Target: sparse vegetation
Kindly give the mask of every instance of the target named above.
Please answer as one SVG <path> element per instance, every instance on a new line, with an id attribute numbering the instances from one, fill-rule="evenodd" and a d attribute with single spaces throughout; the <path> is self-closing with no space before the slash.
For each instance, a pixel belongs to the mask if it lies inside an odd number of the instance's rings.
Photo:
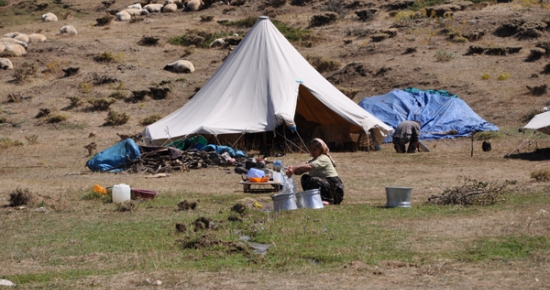
<path id="1" fill-rule="evenodd" d="M 204 15 L 200 16 L 200 21 L 203 22 L 211 22 L 214 18 L 214 16 L 208 15 Z"/>
<path id="2" fill-rule="evenodd" d="M 95 26 L 99 26 L 99 27 L 103 26 L 107 26 L 107 25 L 111 24 L 111 23 L 114 18 L 114 16 L 108 14 L 104 16 L 96 19 L 97 24 L 96 22 Z"/>
<path id="3" fill-rule="evenodd" d="M 19 187 L 10 193 L 10 201 L 9 206 L 13 207 L 20 206 L 24 206 L 30 204 L 33 199 L 33 195 L 28 188 L 23 189 Z"/>
<path id="4" fill-rule="evenodd" d="M 497 80 L 500 81 L 508 80 L 511 76 L 511 74 L 509 73 L 502 73 L 498 75 Z"/>
<path id="5" fill-rule="evenodd" d="M 22 147 L 25 145 L 22 141 L 16 140 L 14 140 L 8 137 L 0 137 L 0 149 L 5 149 L 11 147 Z"/>
<path id="6" fill-rule="evenodd" d="M 122 100 L 126 98 L 127 98 L 127 94 L 123 91 L 121 90 L 117 90 L 109 95 L 109 99 L 110 98 L 117 100 Z"/>
<path id="7" fill-rule="evenodd" d="M 411 25 L 415 22 L 416 16 L 415 12 L 413 11 L 401 11 L 396 14 L 394 18 L 394 22 L 395 26 L 400 27 L 407 27 Z"/>
<path id="8" fill-rule="evenodd" d="M 33 145 L 36 144 L 39 136 L 35 134 L 32 135 L 26 136 L 25 137 L 25 138 L 27 141 L 29 145 Z"/>
<path id="9" fill-rule="evenodd" d="M 31 77 L 35 76 L 37 69 L 36 64 L 33 62 L 24 62 L 21 66 L 15 69 L 13 74 L 14 80 L 14 82 L 20 84 L 24 82 L 30 78 Z"/>
<path id="10" fill-rule="evenodd" d="M 0 0 L 0 7 L 7 6 L 9 5 L 9 0 Z"/>
<path id="11" fill-rule="evenodd" d="M 188 46 L 193 45 L 199 47 L 205 48 L 209 46 L 215 39 L 227 37 L 233 34 L 230 32 L 225 32 L 213 33 L 204 31 L 194 30 L 189 30 L 185 35 L 169 38 L 168 42 L 175 45 L 179 45 Z"/>
<path id="12" fill-rule="evenodd" d="M 336 60 L 328 59 L 318 56 L 309 56 L 309 54 L 306 58 L 311 65 L 319 72 L 321 73 L 329 71 L 333 71 L 338 69 L 342 66 L 340 62 Z"/>
<path id="13" fill-rule="evenodd" d="M 127 113 L 123 112 L 117 112 L 110 110 L 112 111 L 109 111 L 107 116 L 105 120 L 104 126 L 117 126 L 122 125 L 127 123 L 130 117 Z"/>
<path id="14" fill-rule="evenodd" d="M 550 171 L 548 170 L 547 170 L 542 169 L 538 170 L 531 172 L 530 177 L 534 179 L 538 182 L 546 182 L 550 181 Z"/>
<path id="15" fill-rule="evenodd" d="M 116 103 L 117 100 L 113 98 L 93 98 L 95 99 L 88 100 L 88 103 L 92 105 L 92 109 L 95 110 L 100 111 L 104 111 L 108 110 L 111 105 L 115 103 Z"/>
<path id="16" fill-rule="evenodd" d="M 146 126 L 152 124 L 161 119 L 162 119 L 162 116 L 159 114 L 154 114 L 152 115 L 151 115 L 142 119 L 140 122 L 141 125 Z"/>
<path id="17" fill-rule="evenodd" d="M 441 49 L 436 51 L 436 57 L 437 61 L 444 62 L 450 61 L 450 60 L 454 59 L 455 55 L 455 53 L 445 49 Z"/>
<path id="18" fill-rule="evenodd" d="M 346 9 L 346 4 L 344 0 L 329 0 L 326 2 L 326 6 L 321 9 L 324 11 L 330 11 L 336 13 L 337 13 L 340 18 L 344 18 L 348 12 L 348 9 Z"/>
<path id="19" fill-rule="evenodd" d="M 265 6 L 268 7 L 279 7 L 284 6 L 287 2 L 287 0 L 265 0 Z"/>
<path id="20" fill-rule="evenodd" d="M 119 63 L 124 62 L 124 54 L 122 53 L 117 53 L 116 55 L 110 52 L 102 52 L 104 53 L 100 53 L 94 57 L 94 61 L 102 63 L 100 62 L 106 63 L 115 62 Z"/>
<path id="21" fill-rule="evenodd" d="M 529 111 L 523 116 L 522 121 L 523 122 L 529 122 L 534 116 L 539 114 L 543 112 L 539 109 L 532 109 Z"/>
<path id="22" fill-rule="evenodd" d="M 70 101 L 69 108 L 76 108 L 81 106 L 84 102 L 80 97 L 76 96 L 68 96 L 70 97 L 65 97 Z"/>
<path id="23" fill-rule="evenodd" d="M 316 27 L 333 24 L 335 22 L 336 22 L 339 17 L 338 13 L 332 12 L 326 12 L 321 14 L 313 15 L 310 20 L 310 27 Z"/>
<path id="24" fill-rule="evenodd" d="M 50 123 L 59 123 L 65 121 L 69 119 L 69 116 L 66 114 L 54 114 L 56 115 L 51 115 L 51 116 L 47 118 L 47 122 Z"/>
<path id="25" fill-rule="evenodd" d="M 484 73 L 481 77 L 482 80 L 489 80 L 490 78 L 490 74 L 486 73 Z"/>
<path id="26" fill-rule="evenodd" d="M 80 82 L 79 87 L 81 92 L 86 94 L 90 93 L 92 88 L 93 88 L 93 85 L 89 83 L 85 82 L 81 83 Z"/>
<path id="27" fill-rule="evenodd" d="M 156 37 L 152 36 L 143 36 L 141 40 L 137 43 L 140 45 L 145 46 L 153 46 L 157 45 L 160 39 Z"/>

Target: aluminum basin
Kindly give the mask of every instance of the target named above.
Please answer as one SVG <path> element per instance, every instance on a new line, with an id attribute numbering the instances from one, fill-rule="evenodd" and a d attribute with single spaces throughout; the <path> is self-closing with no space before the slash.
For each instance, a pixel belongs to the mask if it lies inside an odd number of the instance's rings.
<path id="1" fill-rule="evenodd" d="M 281 193 L 279 194 L 273 195 L 271 196 L 274 203 L 274 210 L 277 212 L 287 210 L 293 210 L 297 209 L 297 203 L 296 205 L 295 195 L 292 193 Z"/>
<path id="2" fill-rule="evenodd" d="M 302 192 L 296 194 L 297 204 L 298 208 L 308 208 L 317 209 L 324 208 L 321 197 L 319 189 L 311 189 L 313 190 L 309 190 Z"/>
<path id="3" fill-rule="evenodd" d="M 409 187 L 387 186 L 389 187 L 385 187 L 387 200 L 386 207 L 394 208 L 392 207 L 411 208 L 411 202 L 412 192 L 413 188 Z"/>

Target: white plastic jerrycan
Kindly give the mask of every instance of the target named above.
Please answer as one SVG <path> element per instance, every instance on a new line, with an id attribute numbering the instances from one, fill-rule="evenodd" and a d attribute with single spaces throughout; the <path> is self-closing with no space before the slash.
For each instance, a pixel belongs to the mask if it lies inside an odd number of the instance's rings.
<path id="1" fill-rule="evenodd" d="M 114 203 L 120 203 L 131 199 L 131 190 L 129 185 L 125 184 L 118 184 L 113 186 L 112 193 L 112 199 Z"/>

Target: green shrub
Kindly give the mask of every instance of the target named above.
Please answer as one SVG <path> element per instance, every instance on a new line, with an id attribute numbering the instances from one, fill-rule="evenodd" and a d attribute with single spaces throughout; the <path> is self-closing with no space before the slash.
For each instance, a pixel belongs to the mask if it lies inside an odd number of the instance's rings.
<path id="1" fill-rule="evenodd" d="M 105 122 L 104 125 L 107 126 L 117 126 L 122 125 L 127 123 L 130 117 L 127 113 L 123 112 L 119 113 L 119 112 L 112 111 L 112 110 L 108 112 L 108 116 L 105 118 Z"/>
<path id="2" fill-rule="evenodd" d="M 146 126 L 152 124 L 161 119 L 162 119 L 162 116 L 159 114 L 153 114 L 155 115 L 151 115 L 141 120 L 140 123 L 141 125 Z"/>
<path id="3" fill-rule="evenodd" d="M 484 73 L 481 78 L 484 80 L 486 80 L 490 79 L 490 75 L 488 73 Z"/>

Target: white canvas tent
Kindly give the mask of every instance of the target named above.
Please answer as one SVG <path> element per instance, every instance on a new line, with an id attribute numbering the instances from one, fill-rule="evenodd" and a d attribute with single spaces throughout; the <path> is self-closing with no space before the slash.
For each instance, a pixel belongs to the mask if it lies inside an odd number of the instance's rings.
<path id="1" fill-rule="evenodd" d="M 543 113 L 535 115 L 529 122 L 529 123 L 522 128 L 526 129 L 530 129 L 539 131 L 548 134 L 550 134 L 550 111 L 548 111 Z"/>
<path id="2" fill-rule="evenodd" d="M 296 113 L 302 115 L 306 120 L 316 122 L 322 125 L 348 124 L 351 133 L 367 132 L 372 128 L 378 140 L 381 140 L 391 132 L 391 128 L 363 109 L 343 94 L 314 69 L 277 29 L 267 17 L 262 15 L 246 36 L 211 78 L 191 100 L 181 108 L 146 128 L 143 133 L 145 141 L 150 144 L 197 134 L 210 134 L 214 135 L 255 133 L 275 130 L 277 125 L 295 126 L 294 119 Z"/>

